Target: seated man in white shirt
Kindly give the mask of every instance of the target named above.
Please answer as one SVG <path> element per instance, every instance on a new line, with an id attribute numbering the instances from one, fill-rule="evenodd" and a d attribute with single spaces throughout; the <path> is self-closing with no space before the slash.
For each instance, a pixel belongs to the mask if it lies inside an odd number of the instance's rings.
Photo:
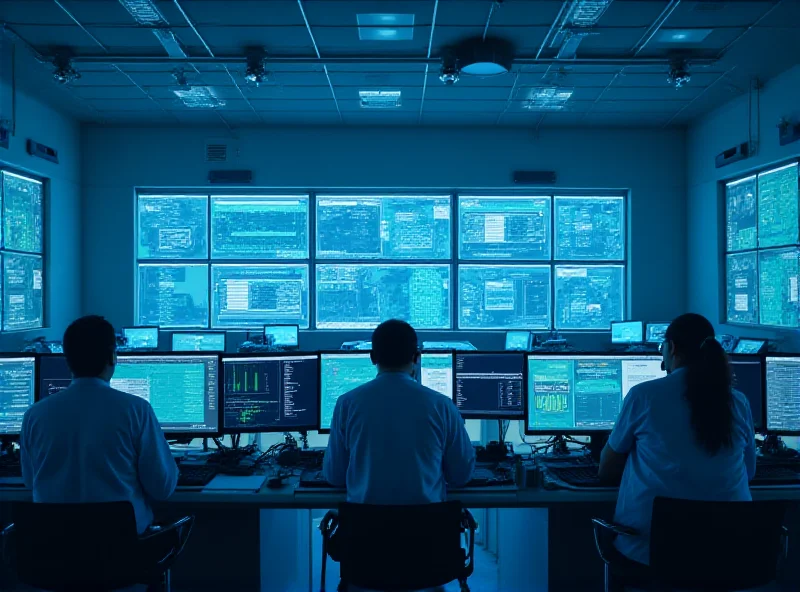
<path id="1" fill-rule="evenodd" d="M 87 316 L 73 322 L 64 333 L 63 349 L 74 379 L 69 387 L 33 405 L 24 416 L 20 443 L 22 472 L 25 485 L 33 490 L 33 502 L 52 503 L 87 503 L 129 501 L 134 509 L 138 533 L 144 532 L 154 521 L 150 501 L 166 500 L 177 486 L 178 470 L 153 409 L 146 400 L 111 388 L 109 384 L 116 365 L 116 337 L 112 325 L 100 316 Z"/>

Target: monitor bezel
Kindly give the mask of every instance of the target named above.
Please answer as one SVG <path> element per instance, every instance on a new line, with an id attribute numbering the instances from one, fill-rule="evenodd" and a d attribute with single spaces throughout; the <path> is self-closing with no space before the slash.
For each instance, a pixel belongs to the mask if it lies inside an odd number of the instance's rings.
<path id="1" fill-rule="evenodd" d="M 764 428 L 763 432 L 765 435 L 784 436 L 800 436 L 800 430 L 774 430 L 769 428 L 767 380 L 768 371 L 767 364 L 769 358 L 781 358 L 798 359 L 800 362 L 800 353 L 782 353 L 773 352 L 763 355 L 764 359 L 764 406 Z"/>
<path id="2" fill-rule="evenodd" d="M 36 404 L 37 399 L 38 367 L 37 353 L 32 352 L 0 352 L 0 360 L 7 359 L 28 358 L 32 358 L 34 363 L 33 374 L 33 381 L 34 381 L 31 405 L 28 408 L 28 410 Z M 18 442 L 21 436 L 21 429 L 19 433 L 0 433 L 0 441 L 5 442 Z"/>
<path id="3" fill-rule="evenodd" d="M 737 361 L 748 362 L 759 361 L 761 369 L 761 395 L 760 406 L 762 422 L 761 426 L 754 425 L 754 433 L 762 434 L 766 434 L 767 418 L 766 393 L 766 354 L 727 354 L 730 362 Z"/>
<path id="4" fill-rule="evenodd" d="M 132 352 L 150 352 L 157 351 L 160 343 L 161 331 L 160 326 L 148 325 L 143 326 L 129 326 L 121 328 L 122 333 L 122 337 L 126 339 L 125 331 L 129 329 L 156 329 L 156 347 L 153 349 L 145 349 L 127 350 L 123 350 L 125 354 Z M 127 348 L 127 342 L 126 345 Z"/>
<path id="5" fill-rule="evenodd" d="M 533 332 L 529 330 L 518 329 L 516 330 L 507 330 L 505 333 L 505 342 L 506 348 L 508 343 L 508 337 L 510 333 L 523 333 L 527 332 L 528 335 L 526 349 L 504 349 L 504 351 L 513 352 L 520 352 L 524 353 L 530 350 L 532 346 L 533 336 Z"/>
<path id="6" fill-rule="evenodd" d="M 768 341 L 767 339 L 744 337 L 738 337 L 736 343 L 731 352 L 731 355 L 748 356 L 757 356 L 761 355 L 764 351 Z M 757 352 L 755 353 L 736 352 L 736 350 L 742 342 L 755 342 L 761 344 Z"/>
<path id="7" fill-rule="evenodd" d="M 526 355 L 525 365 L 526 371 L 526 377 L 524 409 L 524 435 L 529 436 L 593 436 L 610 434 L 613 428 L 591 429 L 558 429 L 554 428 L 538 429 L 529 428 L 529 385 L 527 380 L 530 357 L 568 357 L 601 358 L 605 357 L 618 358 L 662 358 L 661 354 L 650 352 L 606 352 L 531 352 Z"/>
<path id="8" fill-rule="evenodd" d="M 320 434 L 330 434 L 331 430 L 330 428 L 322 428 L 321 424 L 322 416 L 322 411 L 321 407 L 322 403 L 322 367 L 323 355 L 365 355 L 371 358 L 371 352 L 363 350 L 321 350 L 317 352 L 319 358 L 318 371 L 319 372 L 318 379 L 318 420 L 317 432 Z M 446 350 L 438 350 L 441 351 L 448 351 Z M 377 375 L 377 368 L 376 370 L 376 377 Z"/>
<path id="9" fill-rule="evenodd" d="M 646 329 L 644 321 L 638 320 L 625 320 L 621 321 L 611 321 L 610 326 L 610 338 L 612 345 L 640 345 L 646 342 Z M 614 341 L 614 325 L 629 324 L 632 323 L 638 323 L 641 328 L 641 339 L 638 341 L 620 341 L 618 342 Z"/>
<path id="10" fill-rule="evenodd" d="M 220 354 L 213 352 L 165 352 L 150 350 L 136 350 L 134 351 L 127 351 L 117 352 L 117 365 L 119 362 L 119 358 L 130 357 L 158 357 L 162 358 L 173 357 L 182 357 L 186 358 L 199 357 L 204 357 L 217 358 L 217 427 L 216 431 L 192 431 L 186 432 L 172 431 L 168 431 L 161 427 L 163 434 L 168 441 L 181 441 L 189 439 L 221 437 L 222 433 L 221 428 L 223 419 L 222 414 L 222 385 L 219 379 Z"/>
<path id="11" fill-rule="evenodd" d="M 40 353 L 36 355 L 36 370 L 35 401 L 36 402 L 43 400 L 41 396 L 41 360 L 47 358 L 63 358 L 66 363 L 66 358 L 65 354 L 49 353 Z"/>
<path id="12" fill-rule="evenodd" d="M 655 344 L 660 344 L 662 341 L 655 342 L 657 341 L 651 341 L 647 339 L 648 331 L 648 327 L 652 325 L 666 325 L 667 327 L 671 324 L 668 322 L 649 322 L 645 324 L 644 335 L 644 343 Z"/>
<path id="13" fill-rule="evenodd" d="M 521 395 L 522 403 L 522 409 L 520 414 L 502 413 L 494 414 L 475 412 L 464 412 L 459 408 L 459 412 L 463 420 L 471 419 L 486 420 L 515 421 L 524 420 L 525 415 L 527 376 L 526 352 L 518 350 L 486 351 L 463 351 L 459 350 L 454 352 L 453 363 L 453 400 L 458 409 L 457 400 L 457 356 L 462 354 L 467 355 L 507 355 L 519 356 L 523 359 L 522 378 L 522 391 Z"/>
<path id="14" fill-rule="evenodd" d="M 223 435 L 265 433 L 281 433 L 304 432 L 318 430 L 321 417 L 321 403 L 320 372 L 321 358 L 319 352 L 281 352 L 239 352 L 220 356 L 220 393 L 221 431 Z M 224 360 L 231 359 L 276 358 L 299 358 L 315 358 L 317 362 L 317 385 L 314 402 L 317 414 L 316 423 L 312 425 L 294 426 L 290 429 L 273 427 L 269 428 L 226 428 L 224 422 L 225 395 L 224 390 L 225 367 Z"/>
<path id="15" fill-rule="evenodd" d="M 294 345 L 281 345 L 275 344 L 275 347 L 288 348 L 299 348 L 300 342 L 300 326 L 297 324 L 268 324 L 263 326 L 262 331 L 262 341 L 266 346 L 267 329 L 275 327 L 294 327 L 297 338 L 297 343 Z"/>
<path id="16" fill-rule="evenodd" d="M 214 353 L 224 354 L 227 348 L 227 331 L 200 330 L 192 331 L 188 330 L 172 331 L 170 337 L 170 351 L 165 353 L 202 353 L 204 352 L 213 354 Z M 208 335 L 223 335 L 223 350 L 174 350 L 174 339 L 176 335 L 199 335 L 197 334 Z"/>

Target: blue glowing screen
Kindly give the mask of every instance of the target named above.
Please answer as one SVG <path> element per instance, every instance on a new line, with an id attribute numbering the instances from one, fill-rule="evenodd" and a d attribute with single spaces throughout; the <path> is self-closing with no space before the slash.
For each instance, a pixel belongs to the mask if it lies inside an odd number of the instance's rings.
<path id="1" fill-rule="evenodd" d="M 758 282 L 757 255 L 754 251 L 749 253 L 734 254 L 726 256 L 726 277 L 727 321 L 732 323 L 747 324 L 757 324 L 759 316 L 758 309 Z"/>
<path id="2" fill-rule="evenodd" d="M 126 340 L 126 344 L 129 349 L 158 349 L 159 327 L 130 327 L 128 328 L 123 328 L 123 335 Z"/>
<path id="3" fill-rule="evenodd" d="M 264 343 L 280 347 L 293 347 L 298 345 L 298 327 L 295 325 L 271 325 L 264 327 Z"/>
<path id="4" fill-rule="evenodd" d="M 798 270 L 800 258 L 800 249 L 796 248 L 763 250 L 758 253 L 758 262 L 759 286 L 758 291 L 760 324 L 765 325 L 794 328 L 798 327 Z"/>
<path id="5" fill-rule="evenodd" d="M 35 329 L 43 326 L 43 265 L 41 256 L 17 254 L 7 252 L 2 254 L 3 272 L 3 330 L 8 331 Z"/>
<path id="6" fill-rule="evenodd" d="M 35 379 L 35 359 L 31 357 L 21 357 L 0 359 L 0 436 L 21 434 L 22 421 L 25 413 L 34 403 Z"/>
<path id="7" fill-rule="evenodd" d="M 560 260 L 580 260 L 611 261 L 624 259 L 624 199 L 620 197 L 568 197 L 556 196 L 555 201 L 555 259 Z"/>
<path id="8" fill-rule="evenodd" d="M 549 260 L 551 252 L 550 229 L 551 198 L 547 197 L 527 197 L 459 197 L 459 256 L 464 259 Z"/>
<path id="9" fill-rule="evenodd" d="M 800 240 L 798 202 L 798 164 L 796 163 L 758 174 L 758 246 L 762 248 L 785 246 L 795 244 Z"/>
<path id="10" fill-rule="evenodd" d="M 316 265 L 317 329 L 371 329 L 387 319 L 399 319 L 407 321 L 417 329 L 445 329 L 450 327 L 450 267 L 446 265 Z"/>
<path id="11" fill-rule="evenodd" d="M 757 247 L 757 229 L 758 223 L 756 205 L 756 175 L 730 183 L 726 184 L 726 249 L 730 252 L 753 249 Z"/>
<path id="12" fill-rule="evenodd" d="M 176 264 L 140 264 L 138 270 L 138 307 L 137 324 L 141 326 L 158 326 L 163 328 L 198 327 L 207 327 L 209 318 L 209 296 L 208 266 L 199 264 L 190 265 Z"/>
<path id="13" fill-rule="evenodd" d="M 7 249 L 32 253 L 41 253 L 43 247 L 42 243 L 43 229 L 43 191 L 41 182 L 8 172 L 2 172 L 2 186 L 3 216 L 4 220 L 3 237 L 3 246 Z"/>
<path id="14" fill-rule="evenodd" d="M 642 343 L 644 339 L 643 330 L 643 323 L 640 321 L 627 321 L 625 322 L 617 322 L 611 324 L 611 342 L 614 344 L 635 344 Z"/>
<path id="15" fill-rule="evenodd" d="M 143 259 L 205 259 L 208 254 L 207 218 L 208 200 L 207 196 L 192 196 L 172 195 L 168 196 L 140 195 L 138 199 L 138 258 Z"/>
<path id="16" fill-rule="evenodd" d="M 555 329 L 608 330 L 611 322 L 622 320 L 624 316 L 624 266 L 555 266 Z"/>
<path id="17" fill-rule="evenodd" d="M 550 329 L 550 311 L 551 273 L 549 266 L 495 266 L 461 265 L 459 269 L 459 329 L 511 329 L 515 328 L 536 329 Z"/>
<path id="18" fill-rule="evenodd" d="M 182 332 L 172 334 L 172 351 L 178 352 L 199 351 L 213 351 L 224 352 L 226 343 L 226 333 L 204 332 Z"/>

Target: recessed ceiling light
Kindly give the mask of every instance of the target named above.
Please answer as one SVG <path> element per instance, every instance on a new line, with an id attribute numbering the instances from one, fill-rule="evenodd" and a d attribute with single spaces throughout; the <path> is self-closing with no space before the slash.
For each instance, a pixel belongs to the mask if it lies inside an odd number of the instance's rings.
<path id="1" fill-rule="evenodd" d="M 173 89 L 172 91 L 188 108 L 205 108 L 212 109 L 225 106 L 225 101 L 218 98 L 210 87 L 200 86 L 192 86 L 187 88 Z"/>
<path id="2" fill-rule="evenodd" d="M 699 43 L 706 39 L 713 29 L 661 29 L 658 34 L 657 40 L 659 43 L 678 44 L 686 44 Z"/>
<path id="3" fill-rule="evenodd" d="M 359 39 L 371 41 L 390 41 L 413 40 L 414 14 L 357 14 L 357 20 L 359 31 Z"/>
<path id="4" fill-rule="evenodd" d="M 360 90 L 359 93 L 361 108 L 370 109 L 389 109 L 401 107 L 401 90 Z"/>
<path id="5" fill-rule="evenodd" d="M 574 92 L 574 88 L 554 87 L 537 87 L 532 89 L 523 105 L 524 108 L 532 110 L 539 110 L 543 111 L 560 110 L 564 108 Z"/>

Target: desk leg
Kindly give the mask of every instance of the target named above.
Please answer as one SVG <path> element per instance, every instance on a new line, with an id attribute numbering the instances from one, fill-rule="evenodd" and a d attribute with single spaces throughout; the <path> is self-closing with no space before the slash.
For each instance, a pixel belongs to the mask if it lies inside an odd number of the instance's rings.
<path id="1" fill-rule="evenodd" d="M 498 590 L 505 592 L 548 592 L 548 510 L 544 508 L 502 508 L 497 510 L 498 518 L 497 532 L 498 566 Z"/>

